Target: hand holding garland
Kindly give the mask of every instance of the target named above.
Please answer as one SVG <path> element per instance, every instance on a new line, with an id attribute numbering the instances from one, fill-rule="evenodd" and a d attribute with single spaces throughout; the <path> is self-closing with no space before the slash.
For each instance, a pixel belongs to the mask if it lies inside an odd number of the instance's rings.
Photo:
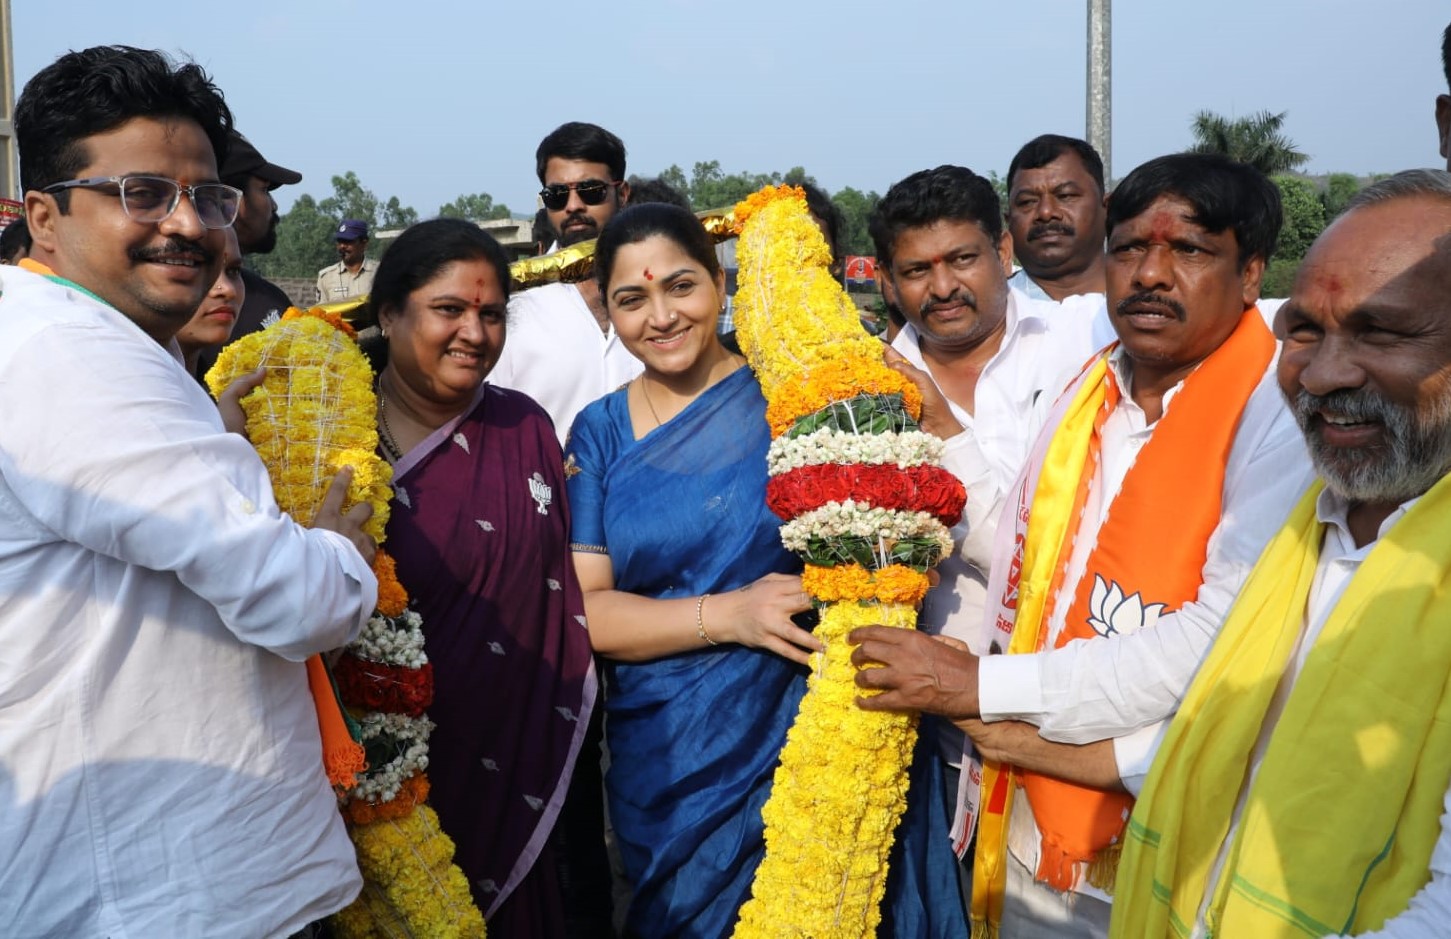
<path id="1" fill-rule="evenodd" d="M 335 532 L 344 536 L 354 545 L 367 563 L 372 565 L 377 549 L 376 541 L 363 529 L 374 512 L 369 502 L 359 502 L 344 514 L 342 510 L 354 472 L 350 467 L 344 467 L 333 478 L 315 515 L 311 527 Z"/>
<path id="2" fill-rule="evenodd" d="M 954 721 L 979 717 L 978 680 L 978 659 L 960 641 L 919 632 L 879 626 L 867 626 L 852 630 L 847 641 L 857 647 L 852 654 L 852 661 L 859 669 L 855 679 L 857 687 L 877 693 L 856 698 L 858 705 L 865 710 L 909 713 L 924 712 L 940 715 Z"/>
<path id="3" fill-rule="evenodd" d="M 592 645 L 597 653 L 621 661 L 647 661 L 673 654 L 710 647 L 697 630 L 697 609 L 706 635 L 716 644 L 734 643 L 764 649 L 805 665 L 811 653 L 822 650 L 822 644 L 809 632 L 797 626 L 789 617 L 811 607 L 797 575 L 769 574 L 738 590 L 707 596 L 702 604 L 699 597 L 655 599 L 615 589 L 612 566 L 608 556 L 578 552 L 573 556 L 585 604 Z"/>
<path id="4" fill-rule="evenodd" d="M 225 429 L 229 432 L 238 434 L 250 440 L 246 426 L 247 418 L 240 399 L 263 383 L 267 373 L 265 367 L 259 367 L 253 371 L 239 376 L 228 384 L 217 398 L 218 408 Z"/>
<path id="5" fill-rule="evenodd" d="M 885 364 L 912 382 L 922 396 L 921 414 L 918 422 L 922 430 L 945 440 L 962 433 L 965 429 L 953 414 L 949 403 L 929 374 L 915 366 L 895 350 L 889 346 L 884 348 L 883 357 Z"/>

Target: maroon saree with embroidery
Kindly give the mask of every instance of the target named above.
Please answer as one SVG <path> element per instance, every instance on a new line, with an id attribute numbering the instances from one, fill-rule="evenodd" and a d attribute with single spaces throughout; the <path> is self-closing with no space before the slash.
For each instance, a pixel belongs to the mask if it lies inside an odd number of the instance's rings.
<path id="1" fill-rule="evenodd" d="M 558 879 L 549 843 L 587 727 L 597 687 L 581 597 L 572 565 L 562 457 L 554 430 L 544 412 L 527 396 L 484 384 L 468 412 L 433 433 L 395 465 L 395 497 L 387 530 L 387 547 L 423 621 L 427 653 L 434 669 L 435 699 L 427 714 L 437 724 L 430 741 L 430 802 L 457 848 L 456 858 L 488 920 L 491 936 L 550 937 L 564 932 Z"/>

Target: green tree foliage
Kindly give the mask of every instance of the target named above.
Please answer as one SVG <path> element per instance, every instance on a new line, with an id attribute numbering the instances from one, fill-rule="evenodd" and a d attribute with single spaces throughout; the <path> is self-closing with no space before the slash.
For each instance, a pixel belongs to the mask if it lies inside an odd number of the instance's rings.
<path id="1" fill-rule="evenodd" d="M 875 249 L 868 230 L 869 218 L 881 197 L 874 191 L 865 193 L 851 187 L 846 187 L 834 194 L 831 199 L 842 215 L 843 223 L 840 239 L 842 253 L 850 255 L 875 255 Z"/>
<path id="2" fill-rule="evenodd" d="M 1231 119 L 1207 110 L 1196 113 L 1191 124 L 1194 141 L 1191 152 L 1220 153 L 1255 166 L 1267 175 L 1291 172 L 1309 161 L 1309 156 L 1298 149 L 1281 131 L 1288 112 L 1276 114 L 1266 111 L 1243 118 Z"/>
<path id="3" fill-rule="evenodd" d="M 1303 258 L 1310 245 L 1326 226 L 1326 213 L 1314 183 L 1308 179 L 1300 176 L 1280 175 L 1273 178 L 1281 196 L 1284 218 L 1276 254 L 1280 259 L 1295 260 Z"/>
<path id="4" fill-rule="evenodd" d="M 338 260 L 332 236 L 340 220 L 323 212 L 315 199 L 309 194 L 302 194 L 281 218 L 277 230 L 277 243 L 272 252 L 264 255 L 252 255 L 249 260 L 261 275 L 268 278 L 313 277 L 323 267 Z"/>
<path id="5" fill-rule="evenodd" d="M 1334 173 L 1327 178 L 1325 188 L 1319 195 L 1324 209 L 1325 220 L 1327 224 L 1342 212 L 1350 200 L 1360 190 L 1360 183 L 1356 176 L 1346 173 Z"/>
<path id="6" fill-rule="evenodd" d="M 331 178 L 333 193 L 320 201 L 304 193 L 281 218 L 277 230 L 277 245 L 270 254 L 252 256 L 249 260 L 262 275 L 269 278 L 312 277 L 323 267 L 336 262 L 337 254 L 332 236 L 342 219 L 360 219 L 368 224 L 370 231 L 404 228 L 418 221 L 418 213 L 412 207 L 404 206 L 395 195 L 383 202 L 362 183 L 353 171 Z M 369 251 L 372 256 L 380 254 L 375 235 Z"/>
<path id="7" fill-rule="evenodd" d="M 370 229 L 375 228 L 378 220 L 379 200 L 375 194 L 364 186 L 354 172 L 349 171 L 342 176 L 332 176 L 333 195 L 322 200 L 318 205 L 322 212 L 339 219 L 359 219 L 368 222 Z"/>
<path id="8" fill-rule="evenodd" d="M 801 167 L 793 167 L 784 175 L 778 172 L 768 173 L 739 173 L 727 175 L 722 170 L 718 160 L 695 162 L 689 184 L 685 189 L 692 205 L 703 210 L 729 208 L 753 192 L 767 185 L 808 183 L 815 184 L 815 180 Z M 673 166 L 660 175 L 668 183 L 678 172 L 678 167 Z"/>
<path id="9" fill-rule="evenodd" d="M 456 199 L 441 206 L 436 214 L 440 218 L 460 218 L 475 222 L 508 218 L 512 215 L 506 204 L 495 204 L 490 193 L 462 194 Z"/>

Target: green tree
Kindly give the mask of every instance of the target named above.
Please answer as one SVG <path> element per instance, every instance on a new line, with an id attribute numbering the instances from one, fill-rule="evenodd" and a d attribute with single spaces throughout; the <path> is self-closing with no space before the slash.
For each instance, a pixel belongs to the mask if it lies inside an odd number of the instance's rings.
<path id="1" fill-rule="evenodd" d="M 380 230 L 399 230 L 404 229 L 418 222 L 419 218 L 418 212 L 411 207 L 402 205 L 397 196 L 393 196 L 384 204 L 378 219 Z"/>
<path id="2" fill-rule="evenodd" d="M 438 217 L 449 218 L 459 218 L 477 222 L 495 219 L 509 218 L 511 214 L 506 204 L 495 204 L 490 194 L 482 193 L 460 195 L 457 199 L 441 206 L 437 213 Z"/>
<path id="3" fill-rule="evenodd" d="M 1325 188 L 1320 194 L 1320 199 L 1324 208 L 1324 214 L 1327 224 L 1342 212 L 1350 200 L 1360 190 L 1360 183 L 1356 176 L 1346 173 L 1334 173 L 1327 178 Z"/>
<path id="4" fill-rule="evenodd" d="M 689 195 L 691 187 L 689 181 L 680 166 L 673 164 L 657 175 L 659 180 L 680 192 Z"/>
<path id="5" fill-rule="evenodd" d="M 253 256 L 250 261 L 262 275 L 270 278 L 315 276 L 321 268 L 336 262 L 337 256 L 333 236 L 341 219 L 358 219 L 364 221 L 371 231 L 405 228 L 418 221 L 418 213 L 394 196 L 383 202 L 363 184 L 354 172 L 332 177 L 333 194 L 319 201 L 304 193 L 279 220 L 277 245 L 270 254 Z M 370 255 L 377 257 L 382 247 L 374 242 L 369 251 Z"/>
<path id="6" fill-rule="evenodd" d="M 842 215 L 843 222 L 840 240 L 842 251 L 846 254 L 871 256 L 876 252 L 869 233 L 868 224 L 871 214 L 881 197 L 875 192 L 864 193 L 852 187 L 845 187 L 834 194 L 831 199 Z"/>
<path id="7" fill-rule="evenodd" d="M 1280 234 L 1276 256 L 1283 259 L 1297 260 L 1303 257 L 1313 241 L 1326 226 L 1326 213 L 1314 183 L 1302 176 L 1279 175 L 1274 177 L 1274 181 L 1280 192 L 1284 219 Z"/>
<path id="8" fill-rule="evenodd" d="M 277 231 L 277 243 L 272 252 L 264 255 L 252 255 L 249 260 L 261 275 L 268 278 L 313 277 L 322 268 L 338 260 L 332 236 L 336 230 L 338 219 L 322 211 L 316 200 L 310 194 L 302 194 L 280 219 Z"/>
<path id="9" fill-rule="evenodd" d="M 1309 156 L 1298 149 L 1281 131 L 1288 112 L 1276 114 L 1266 111 L 1243 118 L 1229 118 L 1207 110 L 1196 113 L 1191 124 L 1194 141 L 1190 152 L 1219 153 L 1255 166 L 1267 175 L 1291 172 L 1309 161 Z"/>
<path id="10" fill-rule="evenodd" d="M 1009 195 L 1007 181 L 1001 177 L 995 170 L 989 170 L 986 177 L 998 196 L 1001 207 L 1006 214 Z"/>
<path id="11" fill-rule="evenodd" d="M 364 186 L 354 172 L 349 171 L 342 176 L 332 176 L 333 195 L 320 201 L 318 205 L 322 212 L 338 219 L 358 219 L 366 222 L 370 229 L 376 227 L 378 220 L 379 201 L 376 195 Z"/>

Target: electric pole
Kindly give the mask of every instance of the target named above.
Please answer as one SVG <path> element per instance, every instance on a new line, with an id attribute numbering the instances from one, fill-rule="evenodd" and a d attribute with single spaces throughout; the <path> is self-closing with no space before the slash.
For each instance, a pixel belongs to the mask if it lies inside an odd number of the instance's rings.
<path id="1" fill-rule="evenodd" d="M 1086 138 L 1102 157 L 1106 185 L 1114 178 L 1111 169 L 1111 0 L 1088 0 L 1087 21 Z"/>

